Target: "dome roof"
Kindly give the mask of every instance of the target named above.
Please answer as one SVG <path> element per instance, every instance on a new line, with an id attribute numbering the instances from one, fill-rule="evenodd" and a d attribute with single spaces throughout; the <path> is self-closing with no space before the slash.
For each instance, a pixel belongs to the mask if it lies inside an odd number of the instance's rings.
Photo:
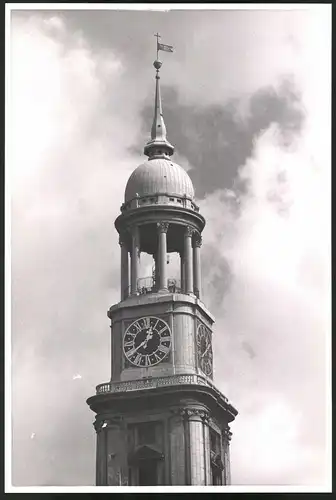
<path id="1" fill-rule="evenodd" d="M 125 191 L 125 201 L 126 203 L 136 197 L 136 192 L 140 197 L 162 193 L 180 196 L 186 195 L 189 198 L 194 198 L 194 190 L 191 179 L 185 170 L 177 164 L 168 159 L 160 158 L 154 158 L 138 166 L 131 175 L 127 183 Z"/>

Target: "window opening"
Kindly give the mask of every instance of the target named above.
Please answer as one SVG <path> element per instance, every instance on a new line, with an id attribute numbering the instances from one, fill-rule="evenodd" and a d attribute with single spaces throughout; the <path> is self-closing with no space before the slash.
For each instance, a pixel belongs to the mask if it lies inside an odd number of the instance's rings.
<path id="1" fill-rule="evenodd" d="M 138 473 L 139 471 L 139 486 L 154 486 L 158 484 L 157 471 L 157 462 L 154 460 L 144 460 L 142 464 L 141 462 L 139 465 Z"/>
<path id="2" fill-rule="evenodd" d="M 142 423 L 138 425 L 138 444 L 139 446 L 147 444 L 147 445 L 152 444 L 154 444 L 156 440 L 155 429 L 156 431 L 156 426 L 154 422 L 145 422 L 147 423 Z"/>

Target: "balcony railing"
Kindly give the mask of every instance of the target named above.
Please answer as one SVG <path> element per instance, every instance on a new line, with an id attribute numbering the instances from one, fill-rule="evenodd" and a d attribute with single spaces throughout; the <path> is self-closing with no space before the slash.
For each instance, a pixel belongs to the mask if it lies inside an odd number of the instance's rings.
<path id="1" fill-rule="evenodd" d="M 158 287 L 156 283 L 155 278 L 151 277 L 146 277 L 138 279 L 137 284 L 137 290 L 136 295 L 143 295 L 158 292 Z M 167 288 L 170 293 L 182 293 L 182 290 L 180 280 L 169 278 L 167 281 Z M 129 286 L 124 292 L 126 297 L 131 295 L 131 287 Z"/>
<path id="2" fill-rule="evenodd" d="M 133 198 L 126 203 L 123 203 L 120 208 L 121 212 L 124 212 L 131 209 L 139 208 L 148 206 L 161 204 L 162 205 L 174 205 L 178 207 L 190 209 L 198 213 L 200 210 L 198 206 L 193 202 L 192 198 L 185 195 L 183 196 L 175 194 L 169 193 L 160 193 L 160 194 L 140 196 L 138 195 Z"/>
<path id="3" fill-rule="evenodd" d="M 192 374 L 181 374 L 179 375 L 165 376 L 126 381 L 118 382 L 110 382 L 99 384 L 96 388 L 96 394 L 113 393 L 125 392 L 149 389 L 153 389 L 166 386 L 191 385 L 203 385 L 211 387 L 216 393 L 220 394 L 218 390 L 210 380 L 200 375 Z M 228 399 L 224 396 L 222 396 L 227 403 Z"/>

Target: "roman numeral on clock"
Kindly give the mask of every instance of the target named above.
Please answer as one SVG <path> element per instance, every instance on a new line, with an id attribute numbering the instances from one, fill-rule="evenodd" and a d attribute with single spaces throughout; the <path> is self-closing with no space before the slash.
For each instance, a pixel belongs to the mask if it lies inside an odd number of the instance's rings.
<path id="1" fill-rule="evenodd" d="M 131 341 L 126 341 L 124 344 L 125 349 L 127 347 L 132 347 L 134 344 L 134 340 L 129 340 Z"/>
<path id="2" fill-rule="evenodd" d="M 144 327 L 143 325 L 143 328 L 150 328 L 150 318 L 148 317 L 146 317 L 142 319 Z"/>
<path id="3" fill-rule="evenodd" d="M 136 364 L 139 364 L 140 360 L 141 360 L 142 356 L 140 353 L 136 353 L 138 354 L 135 357 L 134 356 L 132 361 Z"/>
<path id="4" fill-rule="evenodd" d="M 136 322 L 134 323 L 134 327 L 135 327 L 137 331 L 136 333 L 137 333 L 143 329 L 138 322 Z"/>
<path id="5" fill-rule="evenodd" d="M 164 355 L 168 353 L 169 352 L 169 348 L 165 345 L 162 344 L 162 342 L 159 346 L 159 351 L 161 351 Z"/>

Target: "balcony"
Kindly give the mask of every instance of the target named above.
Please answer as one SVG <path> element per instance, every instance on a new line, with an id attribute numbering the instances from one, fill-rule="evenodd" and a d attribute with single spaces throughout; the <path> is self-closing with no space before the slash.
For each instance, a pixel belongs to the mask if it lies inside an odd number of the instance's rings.
<path id="1" fill-rule="evenodd" d="M 154 389 L 160 387 L 186 385 L 198 385 L 211 387 L 216 393 L 221 394 L 209 378 L 200 375 L 192 374 L 181 374 L 177 375 L 160 377 L 149 377 L 135 380 L 103 383 L 96 386 L 96 394 L 115 393 L 134 391 L 149 389 Z M 225 402 L 229 402 L 225 396 L 221 395 Z"/>
<path id="2" fill-rule="evenodd" d="M 158 292 L 158 287 L 154 277 L 146 277 L 138 279 L 137 284 L 137 290 L 136 295 L 144 295 Z M 167 279 L 167 287 L 169 293 L 183 293 L 181 286 L 180 280 L 171 278 Z M 125 291 L 125 297 L 131 296 L 131 287 L 129 286 Z"/>

